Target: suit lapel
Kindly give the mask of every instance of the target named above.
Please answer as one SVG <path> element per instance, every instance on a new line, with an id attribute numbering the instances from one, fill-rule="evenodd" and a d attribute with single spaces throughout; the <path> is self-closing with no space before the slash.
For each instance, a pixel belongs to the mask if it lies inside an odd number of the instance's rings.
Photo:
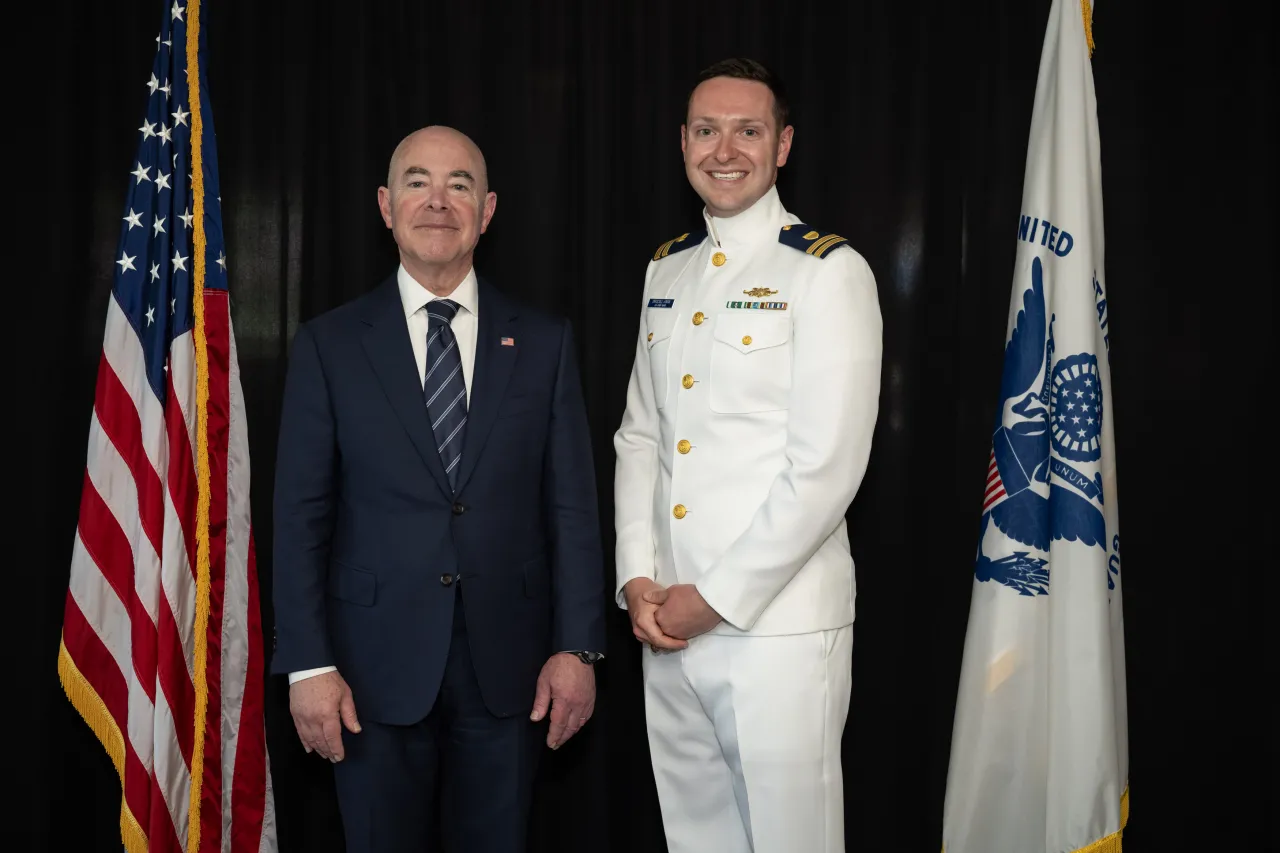
<path id="1" fill-rule="evenodd" d="M 363 336 L 362 343 L 376 375 L 392 407 L 429 470 L 447 497 L 452 495 L 429 422 L 421 385 L 418 378 L 413 351 L 396 280 L 394 276 L 371 295 L 371 307 L 364 319 L 368 328 Z"/>
<path id="2" fill-rule="evenodd" d="M 481 278 L 478 282 L 479 304 L 476 352 L 463 454 L 460 463 L 457 491 L 461 493 L 472 474 L 495 420 L 517 357 L 517 345 L 502 345 L 503 337 L 515 340 L 516 309 L 498 291 Z"/>

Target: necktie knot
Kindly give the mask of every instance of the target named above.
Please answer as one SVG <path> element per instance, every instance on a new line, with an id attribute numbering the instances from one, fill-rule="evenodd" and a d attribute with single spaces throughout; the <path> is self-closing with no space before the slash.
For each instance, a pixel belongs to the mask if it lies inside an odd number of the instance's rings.
<path id="1" fill-rule="evenodd" d="M 438 299 L 430 301 L 427 305 L 428 325 L 430 329 L 439 326 L 449 326 L 460 308 L 459 304 L 449 299 Z"/>

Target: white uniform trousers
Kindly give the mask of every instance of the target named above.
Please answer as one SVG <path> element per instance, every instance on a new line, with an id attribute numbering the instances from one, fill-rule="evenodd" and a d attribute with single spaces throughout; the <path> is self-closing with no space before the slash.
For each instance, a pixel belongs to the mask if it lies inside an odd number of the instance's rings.
<path id="1" fill-rule="evenodd" d="M 693 638 L 686 650 L 643 654 L 648 737 L 669 853 L 841 853 L 845 850 L 841 744 L 850 698 L 853 625 L 836 629 L 800 635 L 749 637 L 706 635 Z"/>

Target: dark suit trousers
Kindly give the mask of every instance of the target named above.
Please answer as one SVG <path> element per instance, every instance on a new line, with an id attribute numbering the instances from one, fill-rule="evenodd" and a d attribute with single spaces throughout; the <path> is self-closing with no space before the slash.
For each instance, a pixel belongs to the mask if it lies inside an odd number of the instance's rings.
<path id="1" fill-rule="evenodd" d="M 484 705 L 471 662 L 462 593 L 456 595 L 451 644 L 439 696 L 429 716 L 413 726 L 394 726 L 361 720 L 362 733 L 342 732 L 347 756 L 333 768 L 349 853 L 524 853 L 534 773 L 546 736 L 547 721 L 532 723 L 526 714 L 504 719 L 493 716 Z M 530 685 L 530 711 L 535 687 Z"/>

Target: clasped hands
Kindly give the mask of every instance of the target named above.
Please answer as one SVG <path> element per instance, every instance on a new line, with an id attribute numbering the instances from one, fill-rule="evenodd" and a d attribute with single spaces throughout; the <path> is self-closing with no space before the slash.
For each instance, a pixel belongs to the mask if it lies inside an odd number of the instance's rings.
<path id="1" fill-rule="evenodd" d="M 722 618 L 703 598 L 693 584 L 678 584 L 665 588 L 648 578 L 634 578 L 625 585 L 624 590 L 634 636 L 640 641 L 649 645 L 655 653 L 660 649 L 677 650 L 686 648 L 690 638 L 711 630 L 721 622 Z"/>

